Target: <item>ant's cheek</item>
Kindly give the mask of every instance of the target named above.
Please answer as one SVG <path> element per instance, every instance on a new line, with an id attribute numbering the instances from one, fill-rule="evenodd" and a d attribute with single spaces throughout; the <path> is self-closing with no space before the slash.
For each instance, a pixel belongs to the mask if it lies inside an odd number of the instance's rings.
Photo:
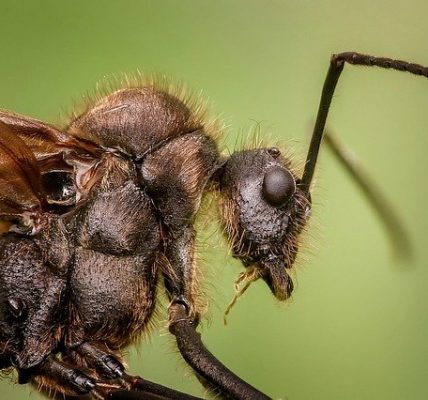
<path id="1" fill-rule="evenodd" d="M 285 265 L 284 261 L 276 257 L 263 260 L 259 261 L 260 274 L 269 287 L 276 298 L 281 301 L 286 300 L 289 298 L 294 288 L 293 282 L 291 278 L 288 274 Z"/>

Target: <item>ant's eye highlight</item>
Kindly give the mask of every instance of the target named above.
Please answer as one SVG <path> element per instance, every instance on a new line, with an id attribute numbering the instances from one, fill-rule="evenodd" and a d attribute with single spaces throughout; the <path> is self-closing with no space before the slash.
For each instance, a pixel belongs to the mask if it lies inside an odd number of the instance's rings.
<path id="1" fill-rule="evenodd" d="M 267 149 L 268 154 L 274 158 L 276 159 L 277 158 L 281 155 L 281 153 L 279 149 L 275 147 L 270 147 L 272 148 Z"/>
<path id="2" fill-rule="evenodd" d="M 266 172 L 264 177 L 262 191 L 264 199 L 271 205 L 277 207 L 281 207 L 287 203 L 296 191 L 296 184 L 293 176 L 287 169 L 277 166 L 270 169 Z"/>

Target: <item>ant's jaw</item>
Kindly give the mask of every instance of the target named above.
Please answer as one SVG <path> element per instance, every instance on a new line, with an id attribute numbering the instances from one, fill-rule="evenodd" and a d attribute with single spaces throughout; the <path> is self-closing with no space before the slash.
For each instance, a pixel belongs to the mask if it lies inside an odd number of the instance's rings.
<path id="1" fill-rule="evenodd" d="M 290 297 L 294 287 L 293 281 L 287 272 L 286 265 L 281 256 L 269 256 L 262 259 L 256 264 L 259 271 L 259 274 L 269 287 L 272 293 L 278 300 L 282 301 L 286 300 Z"/>

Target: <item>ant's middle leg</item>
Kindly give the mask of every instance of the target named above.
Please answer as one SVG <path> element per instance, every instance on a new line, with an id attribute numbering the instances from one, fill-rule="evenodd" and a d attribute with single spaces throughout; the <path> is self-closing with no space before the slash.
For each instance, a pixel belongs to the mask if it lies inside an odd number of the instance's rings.
<path id="1" fill-rule="evenodd" d="M 88 394 L 96 387 L 96 381 L 84 373 L 68 364 L 57 359 L 55 356 L 51 355 L 38 365 L 29 369 L 23 370 L 19 370 L 19 383 L 23 384 L 29 382 L 37 386 L 40 391 L 50 396 L 54 395 L 67 396 L 82 396 Z"/>
<path id="2" fill-rule="evenodd" d="M 97 374 L 97 385 L 92 391 L 93 397 L 103 399 L 136 399 L 177 400 L 198 400 L 198 398 L 146 380 L 138 376 L 132 376 L 127 374 L 123 365 L 120 361 L 120 355 L 111 353 L 106 347 L 98 343 L 85 342 L 78 346 L 67 356 L 73 359 L 75 363 L 91 371 L 95 370 Z"/>

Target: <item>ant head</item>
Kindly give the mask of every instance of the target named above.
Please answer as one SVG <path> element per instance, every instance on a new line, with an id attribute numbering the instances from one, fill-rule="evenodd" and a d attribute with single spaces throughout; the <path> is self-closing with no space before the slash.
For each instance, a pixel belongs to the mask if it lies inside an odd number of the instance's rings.
<path id="1" fill-rule="evenodd" d="M 310 202 L 299 187 L 299 180 L 294 174 L 291 169 L 289 160 L 283 157 L 278 149 L 274 147 L 240 151 L 233 154 L 224 165 L 220 180 L 220 190 L 222 197 L 222 209 L 227 235 L 232 248 L 234 257 L 239 258 L 245 266 L 254 268 L 257 273 L 257 277 L 262 277 L 268 285 L 275 296 L 281 300 L 288 299 L 293 289 L 293 283 L 286 270 L 292 267 L 298 248 L 298 236 L 306 222 L 310 212 Z"/>

